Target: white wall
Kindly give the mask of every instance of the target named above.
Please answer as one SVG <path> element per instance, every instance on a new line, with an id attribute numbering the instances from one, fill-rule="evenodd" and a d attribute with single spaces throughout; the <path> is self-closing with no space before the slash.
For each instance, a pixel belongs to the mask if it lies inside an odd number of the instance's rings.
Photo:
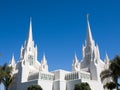
<path id="1" fill-rule="evenodd" d="M 27 90 L 27 88 L 31 85 L 37 85 L 38 81 L 36 80 L 33 81 L 25 82 L 18 85 L 17 90 Z"/>
<path id="2" fill-rule="evenodd" d="M 66 81 L 64 80 L 58 80 L 54 81 L 53 85 L 54 83 L 53 87 L 53 90 L 66 90 Z"/>
<path id="3" fill-rule="evenodd" d="M 54 90 L 52 89 L 53 87 L 53 81 L 47 80 L 38 80 L 38 85 L 40 85 L 41 86 L 43 90 Z"/>
<path id="4" fill-rule="evenodd" d="M 86 82 L 90 85 L 91 89 L 92 90 L 104 90 L 103 87 L 103 85 L 101 84 L 102 83 L 95 80 L 88 80 L 82 79 L 82 82 Z"/>
<path id="5" fill-rule="evenodd" d="M 67 81 L 66 90 L 74 90 L 75 83 L 76 84 L 81 83 L 81 80 L 79 79 L 77 80 L 71 80 Z"/>

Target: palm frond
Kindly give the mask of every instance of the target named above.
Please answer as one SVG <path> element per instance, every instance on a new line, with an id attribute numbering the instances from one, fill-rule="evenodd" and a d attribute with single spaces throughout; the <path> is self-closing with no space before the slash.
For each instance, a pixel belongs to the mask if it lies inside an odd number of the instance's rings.
<path id="1" fill-rule="evenodd" d="M 100 75 L 101 79 L 102 82 L 105 78 L 111 77 L 112 73 L 109 69 L 105 69 L 107 70 L 102 71 Z"/>

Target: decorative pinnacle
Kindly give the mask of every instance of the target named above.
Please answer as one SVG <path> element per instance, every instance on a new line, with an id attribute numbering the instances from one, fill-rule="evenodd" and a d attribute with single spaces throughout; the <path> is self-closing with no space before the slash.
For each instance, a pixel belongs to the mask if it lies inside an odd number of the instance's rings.
<path id="1" fill-rule="evenodd" d="M 47 64 L 47 62 L 46 57 L 44 52 L 43 56 L 42 63 Z"/>
<path id="2" fill-rule="evenodd" d="M 76 53 L 75 52 L 74 58 L 74 62 L 73 60 L 74 64 L 77 63 L 78 63 L 78 61 Z"/>
<path id="3" fill-rule="evenodd" d="M 15 64 L 15 61 L 14 54 L 12 54 L 12 58 L 10 64 L 13 65 Z"/>

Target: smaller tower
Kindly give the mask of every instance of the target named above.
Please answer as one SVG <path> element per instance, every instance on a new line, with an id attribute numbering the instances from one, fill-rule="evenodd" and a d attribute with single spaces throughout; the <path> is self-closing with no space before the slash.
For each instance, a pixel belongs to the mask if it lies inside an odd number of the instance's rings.
<path id="1" fill-rule="evenodd" d="M 76 54 L 75 54 L 72 66 L 72 71 L 80 71 L 80 64 L 77 58 Z"/>
<path id="2" fill-rule="evenodd" d="M 96 47 L 93 39 L 92 36 L 90 25 L 89 20 L 89 14 L 87 14 L 87 34 L 85 42 L 85 47 L 83 44 L 82 51 L 82 56 L 83 54 L 82 62 L 80 63 L 82 63 L 80 67 L 83 68 L 88 68 L 88 72 L 89 70 L 91 61 L 93 61 L 96 56 L 96 51 L 94 50 Z"/>
<path id="3" fill-rule="evenodd" d="M 109 69 L 110 61 L 109 57 L 108 57 L 107 53 L 106 53 L 104 61 L 105 65 L 104 66 L 104 70 L 105 70 Z M 103 85 L 105 85 L 110 82 L 114 82 L 113 81 L 112 77 L 107 77 L 109 78 L 105 78 L 103 81 Z M 107 90 L 106 87 L 105 90 Z"/>
<path id="4" fill-rule="evenodd" d="M 43 56 L 43 57 L 41 61 L 41 70 L 44 72 L 48 72 L 48 66 L 47 61 L 44 53 Z"/>
<path id="5" fill-rule="evenodd" d="M 27 39 L 24 44 L 24 46 L 21 46 L 20 56 L 20 60 L 23 60 L 25 62 L 22 64 L 28 64 L 32 66 L 34 66 L 37 60 L 37 44 L 35 48 L 34 43 L 32 32 L 32 19 L 30 18 L 29 30 L 28 34 Z"/>
<path id="6" fill-rule="evenodd" d="M 110 64 L 109 58 L 107 54 L 107 52 L 104 60 L 105 65 L 104 68 L 107 69 L 109 68 L 109 64 Z"/>
<path id="7" fill-rule="evenodd" d="M 13 53 L 12 58 L 10 62 L 10 66 L 14 67 L 16 63 L 15 62 L 14 54 Z"/>
<path id="8" fill-rule="evenodd" d="M 99 47 L 97 43 L 96 47 L 96 51 L 97 57 L 96 57 L 99 61 L 100 59 Z"/>

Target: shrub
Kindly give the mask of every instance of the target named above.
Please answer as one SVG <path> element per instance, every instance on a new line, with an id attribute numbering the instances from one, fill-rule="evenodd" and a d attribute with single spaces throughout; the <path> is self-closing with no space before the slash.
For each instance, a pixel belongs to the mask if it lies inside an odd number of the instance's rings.
<path id="1" fill-rule="evenodd" d="M 39 85 L 31 85 L 26 89 L 29 90 L 42 90 L 41 86 Z"/>
<path id="2" fill-rule="evenodd" d="M 76 84 L 74 90 L 91 90 L 91 89 L 88 83 L 78 83 L 80 84 Z"/>

